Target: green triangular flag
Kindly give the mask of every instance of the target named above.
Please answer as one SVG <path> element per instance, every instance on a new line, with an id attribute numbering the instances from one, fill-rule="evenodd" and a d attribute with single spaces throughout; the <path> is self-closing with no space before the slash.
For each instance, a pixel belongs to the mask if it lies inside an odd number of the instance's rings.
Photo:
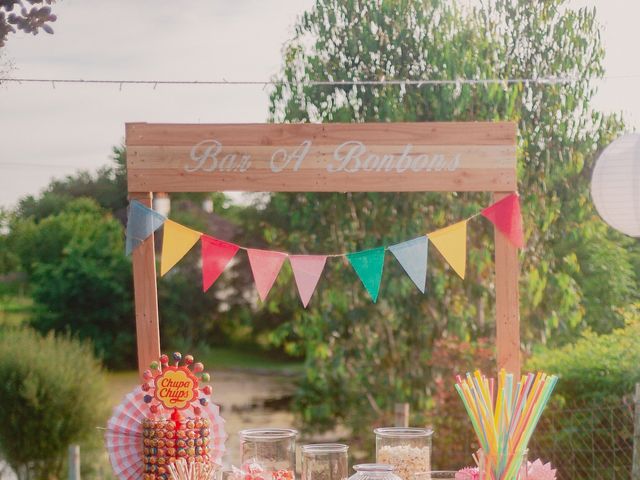
<path id="1" fill-rule="evenodd" d="M 381 280 L 383 270 L 385 247 L 378 247 L 378 248 L 352 253 L 346 255 L 349 261 L 359 277 L 374 303 L 377 301 Z"/>

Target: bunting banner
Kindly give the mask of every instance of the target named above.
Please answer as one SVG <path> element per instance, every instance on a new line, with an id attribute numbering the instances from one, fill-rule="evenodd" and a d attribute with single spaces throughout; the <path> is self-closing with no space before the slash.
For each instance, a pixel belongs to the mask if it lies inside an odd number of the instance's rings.
<path id="1" fill-rule="evenodd" d="M 326 263 L 327 256 L 323 255 L 290 255 L 289 260 L 293 271 L 294 277 L 303 306 L 306 308 L 316 288 Z"/>
<path id="2" fill-rule="evenodd" d="M 206 235 L 201 235 L 202 259 L 202 273 L 203 291 L 206 292 L 218 278 L 235 255 L 240 247 L 234 244 L 217 239 Z"/>
<path id="3" fill-rule="evenodd" d="M 481 215 L 491 221 L 499 231 L 506 235 L 509 240 L 518 248 L 524 247 L 524 239 L 519 198 L 518 194 L 511 194 L 481 211 Z"/>
<path id="4" fill-rule="evenodd" d="M 130 201 L 126 233 L 126 254 L 130 255 L 137 246 L 139 245 L 158 229 L 162 226 L 166 219 L 164 216 L 149 208 L 137 201 Z"/>
<path id="5" fill-rule="evenodd" d="M 398 261 L 418 289 L 424 294 L 426 289 L 427 260 L 428 252 L 428 239 L 426 235 L 402 243 L 390 246 L 389 249 Z"/>
<path id="6" fill-rule="evenodd" d="M 137 201 L 130 202 L 126 232 L 126 253 L 130 254 L 134 249 L 164 224 L 164 236 L 162 249 L 160 273 L 164 275 L 180 261 L 200 238 L 201 243 L 202 265 L 202 287 L 205 292 L 213 285 L 235 256 L 239 250 L 246 250 L 259 297 L 264 303 L 287 257 L 290 261 L 295 281 L 302 304 L 306 308 L 317 287 L 328 257 L 346 257 L 374 303 L 378 300 L 384 264 L 385 250 L 389 250 L 400 264 L 410 279 L 422 293 L 426 293 L 426 284 L 429 243 L 434 246 L 458 275 L 464 279 L 466 270 L 467 242 L 467 224 L 473 217 L 484 216 L 518 248 L 524 246 L 521 212 L 518 194 L 512 194 L 487 207 L 471 217 L 422 236 L 391 245 L 350 253 L 323 255 L 291 255 L 285 252 L 255 249 L 241 246 L 201 233 L 168 219 Z"/>
<path id="7" fill-rule="evenodd" d="M 376 248 L 348 254 L 346 256 L 375 304 L 377 302 L 383 269 L 385 248 L 383 247 Z"/>
<path id="8" fill-rule="evenodd" d="M 463 221 L 428 234 L 428 238 L 458 275 L 463 279 L 465 278 L 466 264 L 467 224 L 468 220 Z"/>
<path id="9" fill-rule="evenodd" d="M 164 223 L 163 236 L 163 242 L 161 256 L 161 269 L 160 267 L 161 276 L 163 276 L 181 260 L 186 254 L 197 242 L 200 239 L 201 233 L 186 227 L 171 220 L 167 219 Z"/>
<path id="10" fill-rule="evenodd" d="M 288 255 L 282 252 L 254 249 L 247 249 L 250 264 L 260 299 L 264 302 L 275 281 L 284 261 Z"/>

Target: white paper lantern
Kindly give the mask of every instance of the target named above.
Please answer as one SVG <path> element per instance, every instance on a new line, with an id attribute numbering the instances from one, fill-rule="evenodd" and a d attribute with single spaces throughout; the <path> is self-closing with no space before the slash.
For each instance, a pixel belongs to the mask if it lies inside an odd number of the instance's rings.
<path id="1" fill-rule="evenodd" d="M 605 222 L 614 228 L 628 235 L 635 237 L 640 237 L 640 134 L 624 134 L 608 146 L 602 153 L 596 163 L 592 177 L 591 190 L 592 198 L 598 212 Z"/>

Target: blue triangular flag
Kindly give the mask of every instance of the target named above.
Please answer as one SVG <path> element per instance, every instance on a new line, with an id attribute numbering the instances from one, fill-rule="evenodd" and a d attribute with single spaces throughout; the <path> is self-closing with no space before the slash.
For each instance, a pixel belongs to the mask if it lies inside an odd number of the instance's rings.
<path id="1" fill-rule="evenodd" d="M 166 218 L 162 215 L 139 202 L 134 200 L 130 202 L 126 233 L 126 254 L 130 255 L 133 250 L 161 226 L 165 223 Z"/>
<path id="2" fill-rule="evenodd" d="M 421 292 L 425 293 L 427 267 L 428 244 L 428 240 L 426 236 L 423 236 L 398 244 L 390 246 L 389 249 L 397 259 L 408 275 Z"/>

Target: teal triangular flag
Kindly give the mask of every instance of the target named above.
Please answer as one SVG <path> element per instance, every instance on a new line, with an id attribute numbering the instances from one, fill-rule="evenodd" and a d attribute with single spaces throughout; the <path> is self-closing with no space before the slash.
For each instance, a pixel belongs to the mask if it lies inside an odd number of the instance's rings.
<path id="1" fill-rule="evenodd" d="M 393 254 L 411 279 L 421 292 L 425 293 L 427 267 L 428 244 L 428 240 L 426 236 L 423 236 L 398 244 L 390 246 L 389 249 Z"/>
<path id="2" fill-rule="evenodd" d="M 378 247 L 378 248 L 352 253 L 346 255 L 349 261 L 359 277 L 374 303 L 377 301 L 383 268 L 385 247 Z"/>
<path id="3" fill-rule="evenodd" d="M 166 219 L 164 216 L 135 200 L 130 202 L 126 233 L 126 254 L 130 255 L 133 250 L 161 226 L 162 226 Z"/>

